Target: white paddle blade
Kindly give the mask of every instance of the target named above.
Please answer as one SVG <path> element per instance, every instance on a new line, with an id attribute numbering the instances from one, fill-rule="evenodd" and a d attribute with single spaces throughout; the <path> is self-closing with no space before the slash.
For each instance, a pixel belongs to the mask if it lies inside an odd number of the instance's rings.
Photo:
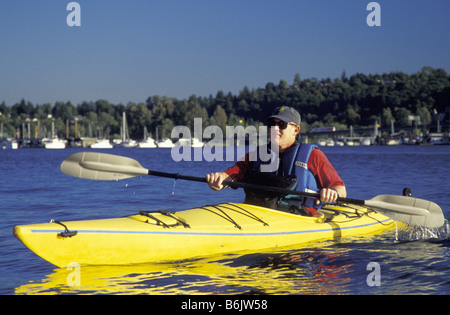
<path id="1" fill-rule="evenodd" d="M 386 215 L 394 220 L 411 225 L 421 226 L 431 228 L 442 227 L 445 221 L 441 208 L 435 203 L 422 199 L 403 196 L 387 195 L 381 195 L 375 197 L 370 200 L 365 201 L 365 205 L 369 208 Z"/>
<path id="2" fill-rule="evenodd" d="M 143 175 L 148 175 L 148 171 L 140 165 L 137 161 L 130 158 L 107 154 L 91 152 L 83 152 L 70 155 L 61 165 L 60 169 L 64 174 L 80 178 L 95 180 L 110 181 L 116 181 Z"/>

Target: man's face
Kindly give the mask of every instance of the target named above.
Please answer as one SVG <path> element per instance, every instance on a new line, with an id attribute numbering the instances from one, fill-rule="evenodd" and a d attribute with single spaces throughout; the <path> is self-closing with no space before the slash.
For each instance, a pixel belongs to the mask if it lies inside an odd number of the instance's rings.
<path id="1" fill-rule="evenodd" d="M 288 148 L 295 142 L 297 134 L 300 132 L 300 126 L 290 123 L 287 124 L 279 119 L 275 118 L 272 118 L 269 124 L 271 141 L 274 143 L 278 144 L 280 148 L 280 152 Z"/>

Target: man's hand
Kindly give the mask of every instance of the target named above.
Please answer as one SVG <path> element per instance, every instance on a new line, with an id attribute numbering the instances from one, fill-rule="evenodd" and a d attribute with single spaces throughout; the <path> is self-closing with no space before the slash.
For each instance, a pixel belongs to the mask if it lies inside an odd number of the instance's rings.
<path id="1" fill-rule="evenodd" d="M 208 184 L 211 189 L 218 191 L 228 187 L 229 186 L 225 186 L 222 184 L 224 180 L 228 179 L 229 175 L 223 172 L 220 172 L 216 173 L 206 174 L 206 179 Z"/>
<path id="2" fill-rule="evenodd" d="M 338 197 L 346 197 L 346 191 L 345 186 L 335 186 L 337 187 L 329 188 L 325 188 L 321 189 L 320 194 L 320 200 L 316 200 L 316 204 L 320 204 L 320 202 L 329 203 L 337 202 L 336 201 Z"/>

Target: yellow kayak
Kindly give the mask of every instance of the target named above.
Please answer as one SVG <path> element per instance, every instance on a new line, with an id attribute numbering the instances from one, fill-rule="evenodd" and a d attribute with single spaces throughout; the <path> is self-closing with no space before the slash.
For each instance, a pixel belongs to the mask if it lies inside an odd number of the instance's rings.
<path id="1" fill-rule="evenodd" d="M 297 245 L 301 246 L 316 241 L 338 239 L 342 237 L 379 233 L 394 226 L 394 222 L 387 217 L 364 207 L 351 205 L 329 206 L 319 211 L 319 217 L 308 217 L 245 204 L 230 203 L 185 210 L 174 213 L 165 211 L 144 212 L 126 217 L 112 219 L 60 222 L 53 220 L 49 223 L 18 226 L 14 227 L 14 235 L 31 250 L 42 258 L 59 267 L 65 267 L 69 265 L 122 265 L 158 262 L 176 261 L 225 253 L 252 252 L 277 249 L 284 247 Z"/>

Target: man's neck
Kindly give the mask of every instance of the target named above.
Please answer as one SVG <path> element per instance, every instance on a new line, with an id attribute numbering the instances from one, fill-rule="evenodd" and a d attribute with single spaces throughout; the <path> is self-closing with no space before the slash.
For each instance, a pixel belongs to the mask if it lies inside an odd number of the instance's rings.
<path id="1" fill-rule="evenodd" d="M 294 142 L 287 146 L 279 146 L 279 154 L 282 154 L 290 148 L 298 143 L 299 142 L 295 140 Z"/>

